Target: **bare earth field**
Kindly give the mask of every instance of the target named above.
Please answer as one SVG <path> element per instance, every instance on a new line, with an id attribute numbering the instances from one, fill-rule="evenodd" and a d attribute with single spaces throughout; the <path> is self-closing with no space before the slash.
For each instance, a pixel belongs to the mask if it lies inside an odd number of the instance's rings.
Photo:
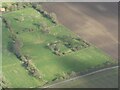
<path id="1" fill-rule="evenodd" d="M 117 3 L 80 3 L 76 2 L 78 3 L 43 3 L 43 7 L 49 12 L 54 12 L 56 13 L 58 18 L 60 22 L 73 31 L 79 35 L 84 39 L 88 41 L 94 45 L 100 48 L 113 57 L 113 58 L 118 59 L 118 24 L 118 10 Z"/>

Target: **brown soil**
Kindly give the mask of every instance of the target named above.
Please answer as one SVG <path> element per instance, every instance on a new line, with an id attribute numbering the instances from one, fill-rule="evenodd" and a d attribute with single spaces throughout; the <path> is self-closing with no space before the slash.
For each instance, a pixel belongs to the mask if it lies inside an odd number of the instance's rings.
<path id="1" fill-rule="evenodd" d="M 118 59 L 118 10 L 117 3 L 80 3 L 76 2 L 78 3 L 41 3 L 43 4 L 43 8 L 49 12 L 55 12 L 57 15 L 59 21 L 64 25 L 79 35 L 84 39 L 88 41 L 96 46 L 100 48 L 110 55 L 114 58 Z"/>

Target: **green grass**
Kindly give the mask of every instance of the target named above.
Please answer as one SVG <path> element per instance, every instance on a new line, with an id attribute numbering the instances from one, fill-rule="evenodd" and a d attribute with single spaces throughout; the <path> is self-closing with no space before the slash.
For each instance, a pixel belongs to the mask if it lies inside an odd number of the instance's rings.
<path id="1" fill-rule="evenodd" d="M 43 83 L 38 80 L 27 74 L 29 73 L 21 66 L 21 62 L 17 59 L 15 55 L 9 51 L 8 50 L 8 46 L 9 46 L 8 42 L 10 42 L 10 37 L 9 39 L 10 34 L 7 28 L 6 29 L 3 23 L 3 28 L 2 35 L 3 33 L 2 43 L 3 41 L 2 45 L 3 43 L 2 62 L 2 69 L 4 77 L 7 79 L 7 83 L 9 84 L 9 87 L 15 87 L 13 88 L 22 87 L 20 86 L 25 87 L 33 87 L 33 86 L 35 87 L 40 85 L 41 84 Z"/>
<path id="2" fill-rule="evenodd" d="M 8 65 L 3 66 L 3 74 L 7 80 L 11 88 L 12 87 L 16 88 L 19 87 L 17 88 L 22 87 L 32 87 L 35 86 L 33 87 L 38 86 L 43 83 L 33 77 L 27 74 L 29 73 L 23 68 L 19 62 L 14 64 Z"/>
<path id="3" fill-rule="evenodd" d="M 55 26 L 50 20 L 44 17 L 39 13 L 35 10 L 31 8 L 28 8 L 20 10 L 11 12 L 3 15 L 10 24 L 14 32 L 18 32 L 20 34 L 17 34 L 18 38 L 23 42 L 23 46 L 21 49 L 22 53 L 25 55 L 31 56 L 30 57 L 33 63 L 39 70 L 43 75 L 43 79 L 49 81 L 49 82 L 54 78 L 56 74 L 60 74 L 64 72 L 69 72 L 73 71 L 78 72 L 86 70 L 89 68 L 94 67 L 99 65 L 103 65 L 106 61 L 114 62 L 112 59 L 100 50 L 93 46 L 87 47 L 75 52 L 70 53 L 64 56 L 58 56 L 54 54 L 53 53 L 51 50 L 46 47 L 48 43 L 52 42 L 57 41 L 59 36 L 67 35 L 71 36 L 71 35 L 75 37 L 75 35 L 74 33 L 70 31 L 62 25 L 59 25 L 61 24 Z M 9 51 L 8 50 L 7 48 L 9 47 L 8 43 L 10 40 L 9 35 L 11 34 L 10 33 L 7 28 L 6 29 L 3 23 L 3 74 L 6 78 L 12 87 L 34 87 L 42 85 L 42 82 L 41 82 L 34 78 L 29 75 L 28 74 L 28 73 L 21 65 L 20 61 L 16 58 L 14 54 Z M 50 29 L 51 30 L 49 34 L 45 33 L 45 34 L 41 32 L 41 29 L 40 29 L 33 24 L 38 23 L 43 23 L 43 22 L 47 24 Z M 33 32 L 23 31 L 26 28 L 31 28 L 34 30 Z M 24 17 L 24 21 L 18 21 L 14 19 L 16 18 L 21 18 L 22 16 Z M 66 50 L 68 49 L 62 45 L 61 49 Z"/>

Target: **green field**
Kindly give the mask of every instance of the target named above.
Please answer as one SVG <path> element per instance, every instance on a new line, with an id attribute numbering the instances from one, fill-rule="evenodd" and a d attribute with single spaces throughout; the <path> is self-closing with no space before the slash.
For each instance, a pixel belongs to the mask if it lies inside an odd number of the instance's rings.
<path id="1" fill-rule="evenodd" d="M 94 74 L 90 75 L 80 78 L 67 82 L 62 83 L 55 85 L 54 85 L 49 88 L 66 88 L 64 87 L 71 88 L 117 88 L 118 86 L 118 69 L 114 68 L 114 69 L 107 70 Z"/>
<path id="2" fill-rule="evenodd" d="M 115 63 L 116 62 L 110 58 L 112 57 L 110 57 L 103 52 L 97 48 L 90 44 L 90 46 L 85 46 L 86 44 L 80 38 L 80 41 L 75 40 L 69 37 L 71 37 L 78 38 L 79 37 L 62 25 L 60 24 L 55 25 L 55 24 L 51 22 L 52 21 L 47 18 L 46 18 L 41 14 L 34 9 L 32 8 L 27 8 L 19 10 L 10 12 L 3 14 L 3 16 L 8 22 L 12 28 L 13 32 L 15 33 L 17 37 L 23 44 L 22 48 L 19 50 L 21 51 L 23 55 L 28 55 L 32 62 L 36 67 L 42 75 L 42 79 L 47 81 L 50 83 L 58 74 L 61 76 L 65 73 L 69 73 L 73 71 L 76 72 L 80 72 L 88 69 L 92 67 L 104 66 L 104 63 L 107 62 L 111 63 Z M 6 27 L 4 22 L 2 31 L 3 37 L 3 74 L 10 87 L 34 87 L 41 86 L 46 83 L 45 82 L 41 80 L 39 80 L 28 74 L 28 72 L 22 65 L 20 60 L 11 52 L 7 49 L 10 47 L 11 37 L 10 39 L 11 33 Z M 52 43 L 52 48 L 59 47 L 60 51 L 60 52 L 64 53 L 69 51 L 71 53 L 67 53 L 63 55 L 56 55 L 47 45 Z M 42 28 L 41 23 L 44 23 L 47 27 L 48 30 L 49 28 L 49 33 L 45 32 L 47 31 L 42 31 Z M 71 47 L 72 47 L 72 45 L 79 45 L 80 49 L 76 51 L 72 51 Z M 61 44 L 57 44 L 59 46 L 56 46 L 56 42 L 56 41 L 60 43 Z M 69 47 L 68 45 L 68 41 L 72 44 Z"/>

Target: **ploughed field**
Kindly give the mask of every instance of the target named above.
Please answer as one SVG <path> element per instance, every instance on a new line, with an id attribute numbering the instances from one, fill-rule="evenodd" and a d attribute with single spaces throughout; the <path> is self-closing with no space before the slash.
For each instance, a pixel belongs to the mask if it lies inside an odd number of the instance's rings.
<path id="1" fill-rule="evenodd" d="M 92 43 L 96 46 L 101 49 L 112 57 L 118 60 L 118 7 L 117 3 L 112 3 L 114 2 L 108 3 L 100 2 L 89 3 L 74 2 L 70 3 L 42 3 L 43 8 L 49 12 L 55 12 L 60 22 L 70 29 L 71 30 L 82 37 L 83 38 L 91 43 Z"/>
<path id="2" fill-rule="evenodd" d="M 83 40 L 78 36 L 60 23 L 56 23 L 46 16 L 39 12 L 35 9 L 31 8 L 25 8 L 23 9 L 3 14 L 3 23 L 2 27 L 3 41 L 3 58 L 2 62 L 3 66 L 3 76 L 9 87 L 35 87 L 42 86 L 46 84 L 53 82 L 51 81 L 63 80 L 75 75 L 76 73 L 85 71 L 91 68 L 95 69 L 93 68 L 103 67 L 106 65 L 115 63 L 115 61 L 111 59 L 112 58 L 94 46 L 87 42 Z"/>

